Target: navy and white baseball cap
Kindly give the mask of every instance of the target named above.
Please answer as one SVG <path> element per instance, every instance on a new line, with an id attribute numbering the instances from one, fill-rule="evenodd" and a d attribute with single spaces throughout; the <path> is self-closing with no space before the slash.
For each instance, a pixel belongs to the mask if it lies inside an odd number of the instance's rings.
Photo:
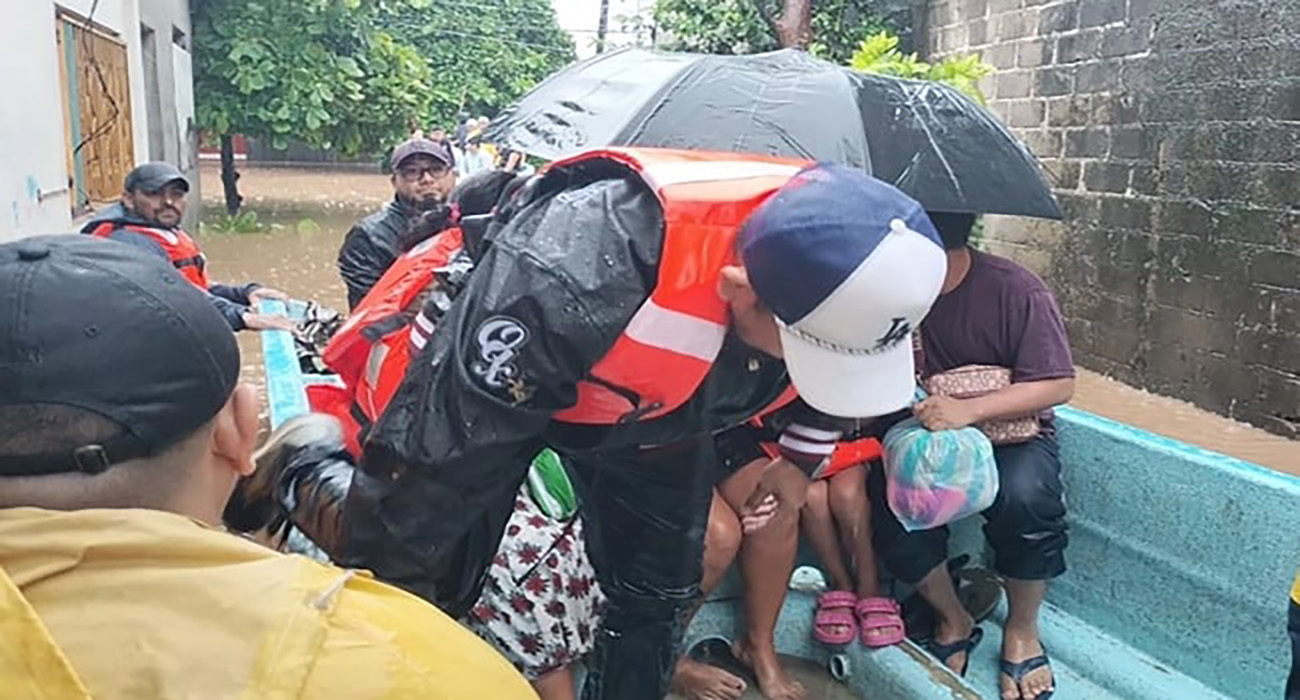
<path id="1" fill-rule="evenodd" d="M 815 409 L 834 416 L 865 417 L 884 415 L 906 407 L 912 400 L 915 385 L 912 334 L 938 297 L 946 274 L 946 256 L 940 237 L 919 203 L 892 186 L 849 167 L 821 164 L 803 170 L 749 217 L 740 234 L 741 255 L 750 280 L 759 298 L 776 315 L 785 359 L 792 381 L 802 398 Z"/>

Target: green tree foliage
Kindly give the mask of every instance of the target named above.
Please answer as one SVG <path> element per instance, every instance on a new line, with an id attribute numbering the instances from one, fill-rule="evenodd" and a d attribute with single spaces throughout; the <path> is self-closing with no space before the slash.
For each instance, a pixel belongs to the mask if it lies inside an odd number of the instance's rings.
<path id="1" fill-rule="evenodd" d="M 428 109 L 429 66 L 414 49 L 399 42 L 374 24 L 380 12 L 392 0 L 198 0 L 193 4 L 196 110 L 199 127 L 222 141 L 222 177 L 228 214 L 237 214 L 241 204 L 231 145 L 232 134 L 269 139 L 275 148 L 286 148 L 291 140 L 352 155 L 382 150 L 403 136 L 407 125 Z"/>
<path id="2" fill-rule="evenodd" d="M 949 84 L 981 104 L 985 104 L 985 97 L 977 85 L 980 79 L 993 73 L 994 68 L 980 59 L 978 55 L 956 56 L 947 57 L 936 63 L 921 62 L 915 53 L 905 54 L 898 50 L 899 38 L 883 31 L 869 37 L 860 44 L 848 63 L 855 70 L 912 79 L 932 80 Z"/>
<path id="3" fill-rule="evenodd" d="M 757 53 L 781 48 L 775 24 L 783 8 L 782 0 L 658 0 L 653 13 L 659 30 L 672 38 L 664 48 L 686 51 L 721 54 Z M 872 34 L 888 28 L 876 0 L 817 0 L 812 7 L 812 40 L 807 49 L 811 54 L 836 63 L 846 63 L 862 41 Z"/>
<path id="4" fill-rule="evenodd" d="M 198 125 L 217 136 L 236 134 L 270 139 L 276 148 L 286 148 L 290 139 L 352 155 L 384 148 L 402 135 L 408 123 L 427 110 L 430 70 L 417 52 L 374 25 L 384 4 L 377 0 L 198 0 L 194 5 L 195 88 Z"/>
<path id="5" fill-rule="evenodd" d="M 425 90 L 431 99 L 422 115 L 425 125 L 452 126 L 459 110 L 490 115 L 517 99 L 535 84 L 576 58 L 570 35 L 561 30 L 549 0 L 408 0 L 387 5 L 380 14 L 379 25 L 399 40 L 411 46 L 427 61 L 432 77 Z"/>

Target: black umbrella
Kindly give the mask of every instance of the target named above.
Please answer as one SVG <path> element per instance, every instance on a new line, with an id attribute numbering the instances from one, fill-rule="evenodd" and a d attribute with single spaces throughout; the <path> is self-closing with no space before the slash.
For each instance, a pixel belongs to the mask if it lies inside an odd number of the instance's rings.
<path id="1" fill-rule="evenodd" d="M 487 138 L 548 160 L 606 145 L 630 145 L 779 155 L 834 161 L 859 167 L 899 187 L 933 211 L 995 213 L 1061 219 L 1061 214 L 1034 156 L 986 110 L 947 85 L 859 73 L 792 50 L 745 56 L 716 56 L 627 49 L 581 61 L 554 75 L 519 100 L 494 121 Z"/>

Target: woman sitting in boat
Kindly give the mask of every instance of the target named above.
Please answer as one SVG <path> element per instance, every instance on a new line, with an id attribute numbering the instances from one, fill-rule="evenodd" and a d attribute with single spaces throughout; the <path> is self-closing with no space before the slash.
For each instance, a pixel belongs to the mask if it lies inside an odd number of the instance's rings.
<path id="1" fill-rule="evenodd" d="M 1001 370 L 1010 377 L 1007 385 L 974 398 L 932 395 L 912 410 L 928 430 L 950 430 L 975 425 L 991 434 L 999 476 L 999 492 L 991 508 L 983 513 L 997 572 L 1005 577 L 1009 608 L 1001 653 L 1001 692 L 1005 700 L 1047 700 L 1055 688 L 1048 657 L 1039 640 L 1038 617 L 1048 581 L 1065 572 L 1066 510 L 1052 408 L 1070 400 L 1074 387 L 1074 369 L 1064 324 L 1054 297 L 1041 280 L 1015 262 L 969 248 L 968 243 L 975 218 L 972 214 L 930 213 L 947 250 L 948 266 L 942 292 L 922 325 L 923 377 L 928 380 L 959 369 Z M 906 532 L 884 503 L 884 478 L 877 468 L 869 485 L 878 544 L 886 566 L 903 582 L 913 584 L 937 612 L 938 622 L 930 651 L 955 671 L 962 672 L 983 634 L 960 603 L 945 564 L 947 545 L 947 528 Z M 1013 435 L 1006 421 L 1029 418 L 1028 431 Z"/>

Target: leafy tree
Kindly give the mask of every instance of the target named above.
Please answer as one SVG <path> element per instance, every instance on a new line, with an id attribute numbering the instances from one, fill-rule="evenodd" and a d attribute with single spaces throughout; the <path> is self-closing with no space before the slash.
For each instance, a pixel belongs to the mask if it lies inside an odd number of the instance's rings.
<path id="1" fill-rule="evenodd" d="M 836 63 L 845 63 L 865 38 L 892 26 L 884 17 L 881 0 L 818 0 L 814 2 L 794 3 L 787 0 L 658 0 L 653 13 L 659 30 L 672 37 L 664 47 L 677 50 L 721 54 L 755 53 L 779 49 L 784 45 L 806 44 L 807 50 L 814 55 Z M 811 36 L 790 36 L 801 34 L 796 19 L 787 15 L 811 5 Z"/>
<path id="2" fill-rule="evenodd" d="M 949 84 L 981 104 L 985 104 L 985 97 L 978 86 L 978 80 L 993 73 L 994 67 L 983 62 L 977 54 L 962 56 L 949 56 L 934 64 L 920 61 L 916 53 L 904 53 L 898 50 L 899 38 L 883 31 L 869 37 L 861 43 L 849 61 L 850 67 L 861 72 L 884 74 L 904 78 L 930 80 Z"/>
<path id="3" fill-rule="evenodd" d="M 270 139 L 276 148 L 286 148 L 290 139 L 351 155 L 379 150 L 402 137 L 408 124 L 427 110 L 430 68 L 417 52 L 375 25 L 381 11 L 402 0 L 198 0 L 194 4 L 195 91 L 197 119 L 200 127 L 222 140 L 222 176 L 228 213 L 236 214 L 240 205 L 231 139 L 234 134 Z"/>
<path id="4" fill-rule="evenodd" d="M 426 60 L 433 78 L 426 88 L 431 99 L 422 116 L 426 125 L 450 126 L 458 112 L 463 110 L 478 114 L 495 114 L 543 79 L 576 58 L 571 37 L 560 28 L 549 0 L 409 0 L 388 5 L 380 14 L 379 25 L 402 42 L 411 45 Z"/>

